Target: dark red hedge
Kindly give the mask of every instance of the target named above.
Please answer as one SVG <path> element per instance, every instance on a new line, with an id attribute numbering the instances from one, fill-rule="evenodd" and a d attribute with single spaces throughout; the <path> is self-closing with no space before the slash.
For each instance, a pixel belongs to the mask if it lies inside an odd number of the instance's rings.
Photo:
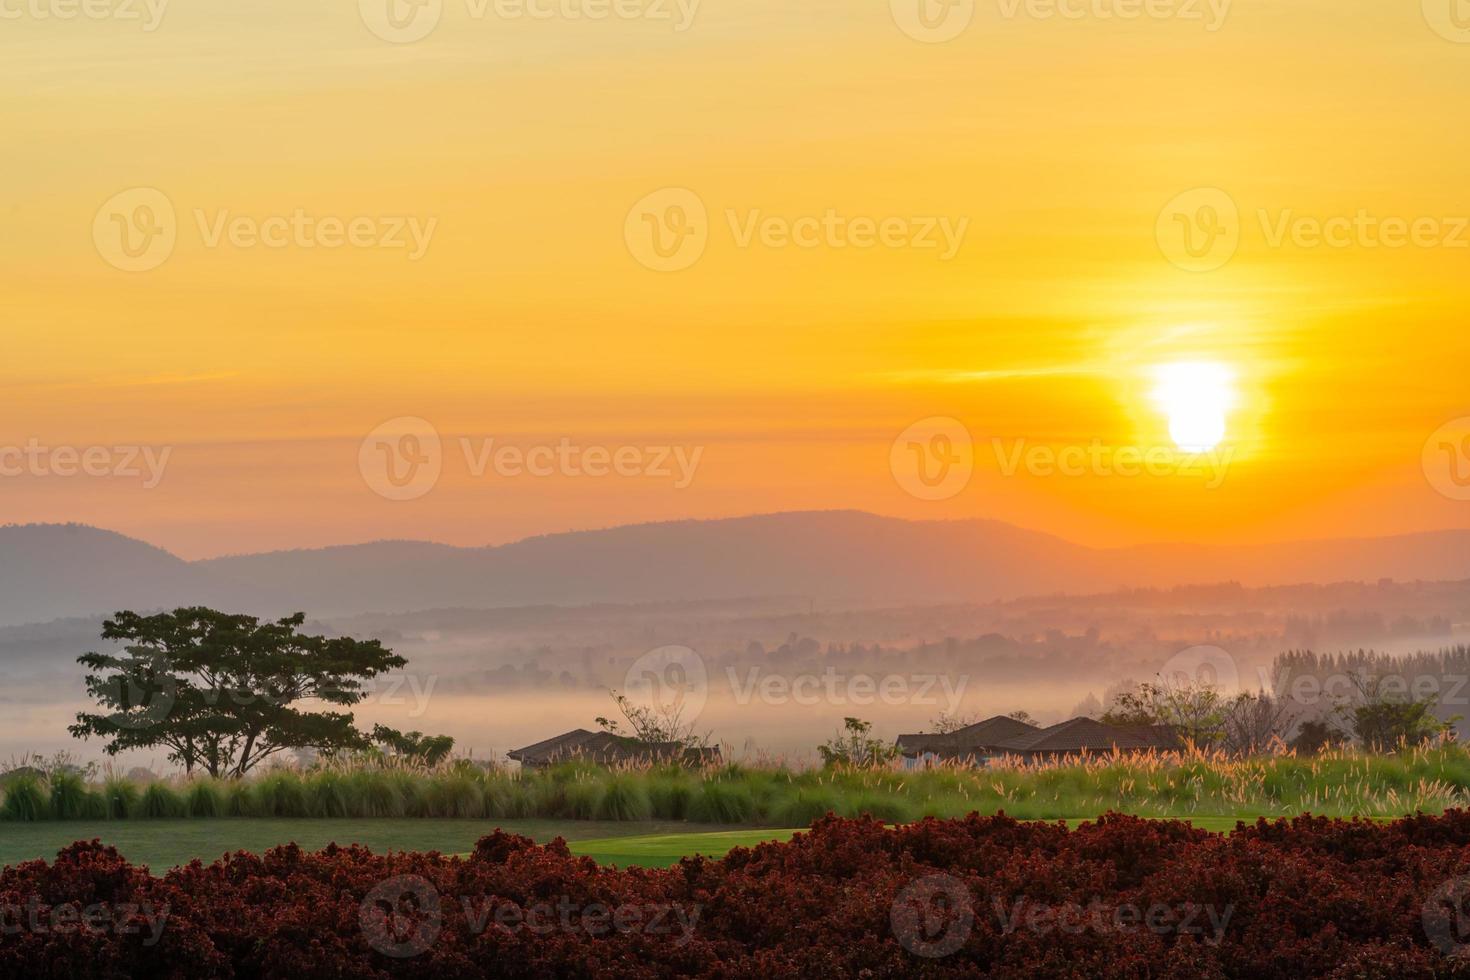
<path id="1" fill-rule="evenodd" d="M 208 866 L 195 862 L 156 880 L 97 842 L 71 845 L 51 864 L 35 861 L 0 872 L 0 976 L 7 977 L 627 977 L 958 977 L 1301 978 L 1470 977 L 1470 812 L 1379 825 L 1305 817 L 1217 835 L 1179 824 L 1112 815 L 1075 830 L 996 817 L 924 822 L 891 830 L 874 821 L 827 818 L 790 843 L 738 849 L 721 861 L 690 859 L 669 870 L 612 870 L 570 855 L 561 841 L 544 847 L 497 831 L 465 860 L 429 853 L 376 856 L 363 849 L 333 847 L 311 855 L 292 845 L 258 857 L 242 853 Z"/>

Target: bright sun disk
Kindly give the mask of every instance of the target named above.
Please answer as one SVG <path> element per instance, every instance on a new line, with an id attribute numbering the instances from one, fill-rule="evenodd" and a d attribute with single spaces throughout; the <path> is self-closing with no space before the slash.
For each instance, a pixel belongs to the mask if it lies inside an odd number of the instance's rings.
<path id="1" fill-rule="evenodd" d="M 1167 418 L 1170 436 L 1180 450 L 1188 452 L 1206 452 L 1215 448 L 1225 438 L 1228 414 L 1235 402 L 1234 374 L 1226 365 L 1216 362 L 1195 361 L 1159 365 L 1154 372 L 1156 384 L 1152 393 L 1153 399 Z"/>

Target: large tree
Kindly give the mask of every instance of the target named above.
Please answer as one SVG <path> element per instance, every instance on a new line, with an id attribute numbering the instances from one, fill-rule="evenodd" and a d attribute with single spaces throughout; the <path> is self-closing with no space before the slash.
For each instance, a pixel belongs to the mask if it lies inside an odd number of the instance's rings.
<path id="1" fill-rule="evenodd" d="M 1167 725 L 1172 727 L 1183 742 L 1200 748 L 1211 747 L 1220 743 L 1225 734 L 1227 702 L 1216 686 L 1204 683 L 1178 683 L 1161 679 L 1161 683 L 1141 683 L 1134 690 L 1120 692 L 1114 699 L 1112 705 L 1100 720 L 1106 724 L 1121 726 Z"/>
<path id="2" fill-rule="evenodd" d="M 107 738 L 106 753 L 166 746 L 170 758 L 191 773 L 199 767 L 216 776 L 241 776 L 267 758 L 285 750 L 309 747 L 328 751 L 366 748 L 371 740 L 355 728 L 351 712 L 302 710 L 298 705 L 310 701 L 339 706 L 355 705 L 367 695 L 363 682 L 407 663 L 378 642 L 300 633 L 305 616 L 301 613 L 270 623 L 200 607 L 147 616 L 123 611 L 104 624 L 103 638 L 124 642 L 122 652 L 85 654 L 77 659 L 92 671 L 86 678 L 87 690 L 107 713 L 80 713 L 70 731 L 74 736 Z"/>

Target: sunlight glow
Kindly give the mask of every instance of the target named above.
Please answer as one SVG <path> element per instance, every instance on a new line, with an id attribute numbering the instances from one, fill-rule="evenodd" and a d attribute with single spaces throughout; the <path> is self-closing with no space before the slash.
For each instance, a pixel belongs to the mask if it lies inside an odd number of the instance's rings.
<path id="1" fill-rule="evenodd" d="M 1152 393 L 1154 401 L 1167 418 L 1170 436 L 1180 450 L 1188 452 L 1206 452 L 1216 447 L 1225 438 L 1228 414 L 1236 400 L 1234 373 L 1224 363 L 1200 361 L 1172 363 L 1158 366 L 1155 370 L 1156 385 Z"/>

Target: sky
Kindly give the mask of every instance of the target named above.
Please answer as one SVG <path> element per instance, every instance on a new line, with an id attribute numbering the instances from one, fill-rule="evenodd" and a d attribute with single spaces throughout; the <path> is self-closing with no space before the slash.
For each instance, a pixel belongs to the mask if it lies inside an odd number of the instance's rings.
<path id="1" fill-rule="evenodd" d="M 807 0 L 364 0 L 313 6 L 285 0 L 0 0 L 1 187 L 0 513 L 7 522 L 80 521 L 135 535 L 189 558 L 400 537 L 476 546 L 569 529 L 798 509 L 857 508 L 909 518 L 994 518 L 1094 545 L 1367 536 L 1470 526 L 1470 187 L 1464 107 L 1470 88 L 1470 6 L 1462 0 L 1147 0 Z"/>

